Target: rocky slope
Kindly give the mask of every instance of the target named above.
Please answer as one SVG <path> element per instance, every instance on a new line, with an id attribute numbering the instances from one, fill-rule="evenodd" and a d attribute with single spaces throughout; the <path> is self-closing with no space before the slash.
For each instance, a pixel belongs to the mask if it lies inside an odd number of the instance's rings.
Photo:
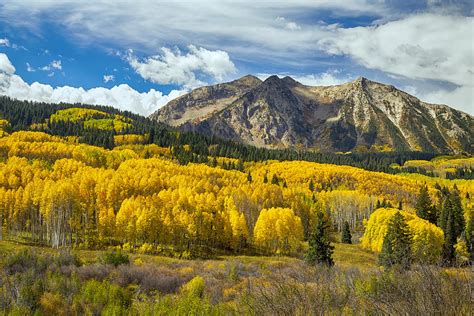
<path id="1" fill-rule="evenodd" d="M 289 77 L 281 78 L 272 76 L 263 81 L 251 75 L 232 82 L 199 88 L 170 102 L 151 116 L 152 118 L 183 129 L 240 141 L 246 143 L 269 148 L 298 147 L 323 151 L 345 151 L 390 149 L 395 150 L 413 150 L 446 153 L 474 152 L 474 117 L 444 105 L 428 104 L 392 86 L 379 83 L 363 78 L 341 85 L 322 87 L 305 86 Z"/>

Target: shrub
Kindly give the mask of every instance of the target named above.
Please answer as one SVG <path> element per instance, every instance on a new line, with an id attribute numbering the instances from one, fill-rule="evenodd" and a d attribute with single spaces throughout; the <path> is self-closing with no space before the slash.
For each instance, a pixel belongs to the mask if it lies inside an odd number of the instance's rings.
<path id="1" fill-rule="evenodd" d="M 110 273 L 111 267 L 109 266 L 104 265 L 100 264 L 91 264 L 93 265 L 82 266 L 78 268 L 77 269 L 77 275 L 79 279 L 83 281 L 92 279 L 101 280 L 102 280 L 108 277 Z"/>
<path id="2" fill-rule="evenodd" d="M 196 276 L 182 287 L 181 290 L 182 293 L 188 296 L 202 298 L 204 293 L 205 286 L 205 282 L 203 278 L 200 276 Z"/>
<path id="3" fill-rule="evenodd" d="M 123 265 L 119 267 L 114 275 L 113 281 L 123 287 L 133 284 L 140 286 L 141 290 L 148 292 L 154 290 L 156 290 L 163 294 L 167 294 L 176 293 L 180 287 L 185 281 L 185 279 L 179 276 L 175 271 L 164 268 L 160 268 L 150 265 L 137 266 L 135 265 Z"/>
<path id="4" fill-rule="evenodd" d="M 104 254 L 103 258 L 103 262 L 106 264 L 110 264 L 115 266 L 116 267 L 123 264 L 129 264 L 129 256 L 120 252 L 112 252 Z"/>
<path id="5" fill-rule="evenodd" d="M 28 270 L 33 270 L 34 272 L 39 274 L 44 272 L 47 268 L 47 264 L 46 260 L 42 257 L 38 256 L 35 252 L 28 250 L 24 250 L 19 252 L 12 254 L 7 258 L 4 268 L 6 273 L 10 275 L 26 272 Z"/>
<path id="6" fill-rule="evenodd" d="M 76 313 L 83 314 L 101 315 L 102 314 L 116 315 L 127 314 L 127 311 L 132 302 L 132 296 L 127 290 L 122 288 L 117 285 L 110 284 L 108 281 L 103 281 L 89 280 L 83 285 L 79 294 L 75 297 L 74 308 Z"/>

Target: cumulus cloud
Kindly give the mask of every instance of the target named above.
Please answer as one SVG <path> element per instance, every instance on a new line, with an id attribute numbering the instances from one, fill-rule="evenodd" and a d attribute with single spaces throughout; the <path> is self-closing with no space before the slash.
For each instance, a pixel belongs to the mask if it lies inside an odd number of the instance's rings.
<path id="1" fill-rule="evenodd" d="M 329 54 L 348 55 L 367 68 L 375 69 L 412 79 L 441 81 L 455 85 L 454 89 L 439 89 L 427 91 L 421 91 L 415 87 L 413 93 L 423 100 L 433 103 L 443 103 L 453 106 L 470 113 L 474 113 L 474 47 L 472 43 L 472 31 L 474 23 L 474 17 L 468 17 L 428 14 L 418 14 L 399 20 L 375 26 L 348 28 L 336 28 L 331 36 L 319 42 Z"/>
<path id="2" fill-rule="evenodd" d="M 339 85 L 350 81 L 354 79 L 353 77 L 339 75 L 339 71 L 335 70 L 331 70 L 329 71 L 317 74 L 308 74 L 304 75 L 292 74 L 276 74 L 281 78 L 288 76 L 292 77 L 295 80 L 305 85 L 312 86 L 326 86 Z M 257 76 L 263 80 L 264 80 L 273 74 L 269 74 L 262 73 Z"/>
<path id="3" fill-rule="evenodd" d="M 60 70 L 62 69 L 62 65 L 61 60 L 53 60 L 47 65 L 41 68 L 41 70 L 46 71 L 56 70 Z"/>
<path id="4" fill-rule="evenodd" d="M 130 52 L 126 58 L 134 70 L 143 78 L 157 84 L 174 84 L 181 85 L 188 88 L 192 88 L 206 84 L 197 78 L 196 74 L 205 74 L 217 81 L 222 81 L 224 77 L 235 72 L 236 69 L 227 52 L 220 50 L 211 51 L 201 47 L 199 48 L 191 45 L 188 46 L 189 52 L 184 54 L 178 49 L 172 50 L 166 47 L 161 48 L 162 54 L 153 56 L 140 60 Z"/>
<path id="5" fill-rule="evenodd" d="M 10 61 L 6 54 L 0 53 L 0 74 L 9 75 L 14 74 L 16 70 L 15 68 Z"/>
<path id="6" fill-rule="evenodd" d="M 472 43 L 472 30 L 474 22 L 474 17 L 449 16 L 429 14 L 421 14 L 410 16 L 401 20 L 389 22 L 380 26 L 345 28 L 338 28 L 332 36 L 320 41 L 327 51 L 332 54 L 344 54 L 350 56 L 363 65 L 372 69 L 376 69 L 411 78 L 422 79 L 443 80 L 459 85 L 473 84 L 474 76 L 474 49 Z"/>
<path id="7" fill-rule="evenodd" d="M 114 81 L 115 79 L 114 75 L 104 75 L 103 78 L 104 83 L 108 83 L 110 81 Z"/>
<path id="8" fill-rule="evenodd" d="M 35 82 L 30 85 L 24 81 L 21 77 L 15 74 L 15 69 L 6 54 L 0 53 L 0 94 L 23 100 L 28 100 L 53 103 L 65 102 L 70 103 L 78 103 L 113 106 L 123 110 L 127 110 L 145 115 L 150 114 L 171 100 L 185 93 L 187 90 L 173 90 L 167 95 L 153 89 L 143 93 L 138 92 L 126 84 L 121 84 L 110 89 L 100 87 L 88 89 L 65 86 L 53 88 L 52 86 Z"/>
<path id="9" fill-rule="evenodd" d="M 426 102 L 430 103 L 441 104 L 445 104 L 456 108 L 469 114 L 474 115 L 474 86 L 463 86 L 457 87 L 453 89 L 440 89 L 425 91 L 427 90 L 422 90 L 416 87 L 411 86 L 405 88 L 406 91 L 416 96 L 420 99 Z"/>

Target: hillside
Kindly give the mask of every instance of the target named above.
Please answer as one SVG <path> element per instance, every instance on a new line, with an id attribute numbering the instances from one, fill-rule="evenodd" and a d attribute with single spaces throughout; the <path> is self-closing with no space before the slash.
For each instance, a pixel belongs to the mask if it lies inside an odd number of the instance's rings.
<path id="1" fill-rule="evenodd" d="M 238 80 L 228 83 L 199 88 L 170 102 L 151 116 L 155 120 L 175 126 L 187 131 L 196 131 L 200 133 L 235 140 L 260 147 L 273 148 L 303 148 L 321 151 L 355 151 L 376 150 L 419 151 L 443 153 L 474 152 L 474 117 L 444 105 L 427 104 L 412 96 L 391 86 L 360 78 L 352 82 L 336 86 L 320 87 L 305 86 L 289 77 L 281 78 L 272 76 L 262 82 L 256 77 L 246 76 Z"/>
<path id="2" fill-rule="evenodd" d="M 319 153 L 301 150 L 287 150 L 268 149 L 247 145 L 234 141 L 208 136 L 193 132 L 184 132 L 169 126 L 129 112 L 123 112 L 111 107 L 80 104 L 56 104 L 29 102 L 12 99 L 5 97 L 0 97 L 0 136 L 5 136 L 17 131 L 39 131 L 52 135 L 69 137 L 75 141 L 109 149 L 126 144 L 155 144 L 159 146 L 172 148 L 174 157 L 182 164 L 190 162 L 208 162 L 209 157 L 214 157 L 218 156 L 239 159 L 244 161 L 283 160 L 300 160 L 356 166 L 371 170 L 390 172 L 399 172 L 391 167 L 393 163 L 401 165 L 408 160 L 431 159 L 436 155 L 432 153 L 414 152 L 376 152 L 345 154 Z M 188 150 L 183 150 L 185 145 Z"/>
<path id="3" fill-rule="evenodd" d="M 13 121 L 2 119 L 0 143 L 0 256 L 0 301 L 2 311 L 11 314 L 130 314 L 143 315 L 166 314 L 274 314 L 276 310 L 284 314 L 318 314 L 330 311 L 339 314 L 365 312 L 369 314 L 441 311 L 451 315 L 453 310 L 465 315 L 470 310 L 468 285 L 472 283 L 472 271 L 467 266 L 473 257 L 474 189 L 473 180 L 436 177 L 454 170 L 472 170 L 472 159 L 462 156 L 410 161 L 402 158 L 400 167 L 386 165 L 401 158 L 392 153 L 368 153 L 364 156 L 329 154 L 309 157 L 341 163 L 351 162 L 399 172 L 415 166 L 420 170 L 432 166 L 437 172 L 430 177 L 418 174 L 390 174 L 349 166 L 298 160 L 299 152 L 261 149 L 230 142 L 206 143 L 210 139 L 198 134 L 179 132 L 138 117 L 75 105 L 59 109 L 52 107 L 48 117 L 42 112 L 23 130 L 12 130 L 20 125 L 12 109 L 2 113 Z M 410 237 L 410 270 L 380 268 L 386 233 L 397 214 L 402 217 Z M 324 234 L 322 241 L 336 248 L 329 253 L 334 266 L 321 262 L 311 263 L 307 258 L 318 230 Z M 112 136 L 113 143 L 94 146 L 83 142 L 83 136 L 92 133 L 95 143 L 104 135 Z M 434 219 L 421 212 L 436 210 Z M 344 231 L 349 231 L 349 241 L 342 239 Z M 431 291 L 434 281 L 442 291 Z M 421 303 L 418 297 L 420 291 L 426 292 Z M 126 134 L 141 129 L 145 134 Z M 111 128 L 126 122 L 124 129 Z M 259 159 L 243 161 L 255 154 Z M 282 161 L 268 159 L 273 154 Z M 238 159 L 224 156 L 241 155 Z M 427 192 L 423 201 L 420 192 Z"/>

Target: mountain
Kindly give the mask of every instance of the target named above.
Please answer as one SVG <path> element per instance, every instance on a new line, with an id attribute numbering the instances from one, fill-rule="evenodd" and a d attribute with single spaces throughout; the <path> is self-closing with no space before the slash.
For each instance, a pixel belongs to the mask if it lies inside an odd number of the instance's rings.
<path id="1" fill-rule="evenodd" d="M 264 81 L 249 75 L 231 82 L 199 88 L 170 102 L 153 114 L 151 118 L 182 129 L 239 141 L 256 146 L 270 148 L 302 148 L 320 151 L 351 151 L 378 150 L 417 151 L 444 153 L 474 152 L 474 118 L 468 114 L 451 108 L 445 105 L 428 104 L 392 86 L 379 83 L 361 77 L 351 82 L 334 86 L 317 87 L 304 85 L 289 77 L 271 76 Z"/>

